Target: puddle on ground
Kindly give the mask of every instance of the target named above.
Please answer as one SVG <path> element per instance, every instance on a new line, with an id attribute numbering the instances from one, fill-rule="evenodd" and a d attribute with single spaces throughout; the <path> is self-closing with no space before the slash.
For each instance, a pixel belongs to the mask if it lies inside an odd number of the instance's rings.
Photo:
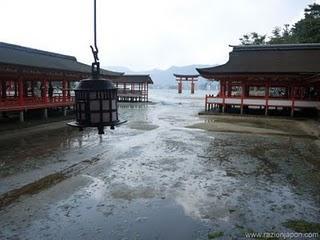
<path id="1" fill-rule="evenodd" d="M 128 123 L 129 128 L 139 130 L 144 130 L 146 131 L 153 130 L 159 127 L 158 125 L 151 124 L 147 122 L 139 121 L 140 122 L 134 121 Z"/>

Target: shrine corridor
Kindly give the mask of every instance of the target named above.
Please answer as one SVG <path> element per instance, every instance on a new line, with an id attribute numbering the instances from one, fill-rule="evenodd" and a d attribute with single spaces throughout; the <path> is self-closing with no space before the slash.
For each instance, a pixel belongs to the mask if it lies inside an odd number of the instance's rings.
<path id="1" fill-rule="evenodd" d="M 47 187 L 45 183 L 28 189 L 29 192 L 0 209 L 0 239 L 90 239 L 94 240 L 119 239 L 158 239 L 171 240 L 206 239 L 219 236 L 223 239 L 245 239 L 245 234 L 255 232 L 292 232 L 296 229 L 294 223 L 301 220 L 307 226 L 320 221 L 320 161 L 319 140 L 296 128 L 295 123 L 284 123 L 282 126 L 246 123 L 247 128 L 264 129 L 258 134 L 253 134 L 248 131 L 239 132 L 211 131 L 209 127 L 200 129 L 201 124 L 209 125 L 216 121 L 208 117 L 199 117 L 198 112 L 203 111 L 205 91 L 197 91 L 192 97 L 188 91 L 180 95 L 174 90 L 150 90 L 150 103 L 120 103 L 119 117 L 128 122 L 112 131 L 107 130 L 105 135 L 99 136 L 96 129 L 81 132 L 64 126 L 58 129 L 49 129 L 24 135 L 14 135 L 8 139 L 0 139 L 0 195 L 51 174 L 53 179 Z M 227 127 L 236 124 L 230 120 Z M 294 132 L 296 136 L 292 136 L 290 131 Z"/>

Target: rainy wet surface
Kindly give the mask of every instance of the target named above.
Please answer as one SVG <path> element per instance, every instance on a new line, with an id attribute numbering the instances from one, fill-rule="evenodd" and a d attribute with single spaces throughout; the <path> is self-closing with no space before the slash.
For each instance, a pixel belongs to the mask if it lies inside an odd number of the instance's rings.
<path id="1" fill-rule="evenodd" d="M 216 132 L 187 127 L 207 121 L 196 114 L 203 109 L 204 92 L 198 92 L 196 96 L 183 95 L 179 97 L 176 92 L 153 90 L 151 94 L 152 104 L 121 104 L 120 117 L 129 121 L 114 131 L 107 130 L 105 135 L 99 138 L 95 129 L 81 132 L 66 128 L 33 134 L 22 138 L 15 137 L 0 143 L 0 177 L 3 179 L 0 190 L 5 191 L 8 182 L 16 176 L 23 178 L 54 169 L 62 169 L 73 164 L 87 162 L 86 166 L 62 181 L 43 190 L 29 195 L 24 195 L 10 205 L 0 210 L 0 239 L 208 239 L 214 232 L 223 233 L 220 239 L 237 239 L 244 238 L 246 232 L 293 232 L 282 224 L 290 220 L 302 220 L 315 223 L 320 223 L 320 152 L 313 138 L 272 135 Z M 278 128 L 272 124 L 272 130 L 283 130 L 283 126 Z"/>

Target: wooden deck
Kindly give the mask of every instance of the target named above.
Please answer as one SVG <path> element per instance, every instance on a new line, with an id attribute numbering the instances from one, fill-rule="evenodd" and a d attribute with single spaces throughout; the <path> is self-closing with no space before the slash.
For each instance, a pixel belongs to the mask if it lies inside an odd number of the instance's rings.
<path id="1" fill-rule="evenodd" d="M 140 90 L 122 89 L 118 89 L 118 100 L 121 102 L 144 102 L 148 101 L 148 91 L 146 90 Z"/>
<path id="2" fill-rule="evenodd" d="M 240 107 L 242 112 L 243 107 L 261 108 L 265 109 L 266 115 L 269 109 L 286 108 L 290 108 L 293 116 L 295 109 L 311 108 L 316 109 L 320 112 L 320 100 L 315 100 L 295 99 L 269 98 L 271 97 L 265 98 L 256 98 L 252 97 L 248 98 L 240 97 L 219 97 L 211 95 L 206 95 L 205 106 L 206 111 L 214 109 L 217 107 L 221 107 L 223 112 L 226 106 L 236 106 Z"/>

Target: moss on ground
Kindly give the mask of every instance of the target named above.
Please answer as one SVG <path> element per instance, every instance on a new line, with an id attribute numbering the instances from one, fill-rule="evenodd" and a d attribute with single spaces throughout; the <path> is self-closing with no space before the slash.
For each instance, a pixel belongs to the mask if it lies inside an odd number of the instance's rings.
<path id="1" fill-rule="evenodd" d="M 320 233 L 320 223 L 309 222 L 302 220 L 290 220 L 288 221 L 283 223 L 282 225 L 285 227 L 293 230 L 300 233 Z"/>
<path id="2" fill-rule="evenodd" d="M 224 234 L 223 232 L 210 232 L 212 233 L 208 233 L 208 239 L 214 239 L 222 237 Z"/>

